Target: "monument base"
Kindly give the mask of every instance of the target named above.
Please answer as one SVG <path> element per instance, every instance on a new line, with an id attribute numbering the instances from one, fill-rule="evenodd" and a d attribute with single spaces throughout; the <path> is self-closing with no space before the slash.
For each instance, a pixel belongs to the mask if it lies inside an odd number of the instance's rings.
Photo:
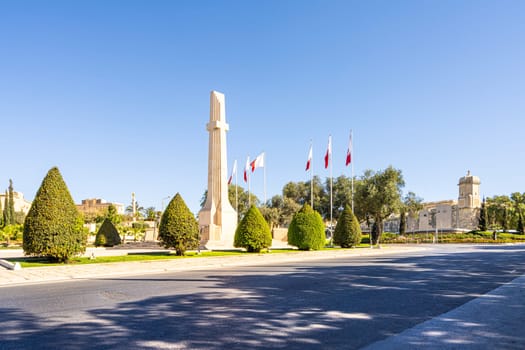
<path id="1" fill-rule="evenodd" d="M 222 225 L 217 225 L 212 223 L 206 224 L 212 220 L 206 220 L 214 213 L 204 210 L 199 213 L 199 218 L 201 238 L 200 243 L 201 246 L 207 249 L 235 249 L 233 244 L 234 242 L 235 231 L 237 227 L 237 214 L 233 209 L 230 211 L 223 211 L 221 216 L 222 218 Z"/>

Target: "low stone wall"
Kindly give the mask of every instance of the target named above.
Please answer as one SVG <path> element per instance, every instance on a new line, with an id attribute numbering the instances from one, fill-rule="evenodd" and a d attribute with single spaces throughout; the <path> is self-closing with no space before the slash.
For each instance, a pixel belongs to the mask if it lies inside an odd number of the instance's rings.
<path id="1" fill-rule="evenodd" d="M 272 236 L 274 240 L 283 241 L 283 242 L 287 242 L 288 238 L 287 237 L 288 229 L 286 228 L 273 228 L 272 232 Z"/>

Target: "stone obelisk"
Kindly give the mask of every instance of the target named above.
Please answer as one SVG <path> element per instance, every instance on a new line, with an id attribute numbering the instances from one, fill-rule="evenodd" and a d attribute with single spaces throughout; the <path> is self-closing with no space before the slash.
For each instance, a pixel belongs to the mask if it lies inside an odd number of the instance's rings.
<path id="1" fill-rule="evenodd" d="M 230 203 L 228 197 L 227 164 L 226 132 L 230 128 L 226 122 L 225 109 L 225 99 L 224 94 L 212 90 L 210 97 L 210 120 L 207 127 L 209 134 L 208 177 L 208 184 L 207 197 L 204 205 L 199 214 L 199 224 L 201 235 L 201 244 L 208 248 L 229 248 L 233 247 L 234 234 L 237 226 L 237 214 Z"/>

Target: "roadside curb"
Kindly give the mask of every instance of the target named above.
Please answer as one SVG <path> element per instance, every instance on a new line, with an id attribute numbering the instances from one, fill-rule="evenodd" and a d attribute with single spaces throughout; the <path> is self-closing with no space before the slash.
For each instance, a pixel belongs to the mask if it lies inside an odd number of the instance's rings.
<path id="1" fill-rule="evenodd" d="M 106 263 L 82 265 L 72 265 L 41 267 L 36 267 L 9 271 L 0 269 L 0 287 L 5 287 L 22 284 L 54 282 L 120 276 L 133 276 L 169 272 L 224 268 L 229 267 L 263 265 L 314 260 L 344 258 L 366 256 L 380 255 L 384 253 L 402 253 L 428 250 L 424 247 L 384 247 L 380 249 L 369 249 L 365 248 L 285 253 L 273 254 L 262 254 L 214 257 L 198 257 L 183 259 Z"/>
<path id="2" fill-rule="evenodd" d="M 14 264 L 8 261 L 1 259 L 0 260 L 0 265 L 5 268 L 9 270 L 19 270 L 21 269 L 21 265 L 17 262 L 14 263 Z"/>

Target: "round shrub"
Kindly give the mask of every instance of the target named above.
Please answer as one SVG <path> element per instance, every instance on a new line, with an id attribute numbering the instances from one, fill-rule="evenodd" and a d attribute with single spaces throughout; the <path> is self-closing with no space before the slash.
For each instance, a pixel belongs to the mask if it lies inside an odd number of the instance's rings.
<path id="1" fill-rule="evenodd" d="M 312 209 L 308 204 L 304 204 L 302 208 L 294 215 L 288 230 L 288 244 L 298 247 L 301 250 L 318 250 L 323 248 L 325 244 L 325 228 L 320 214 Z"/>
<path id="2" fill-rule="evenodd" d="M 200 235 L 197 221 L 178 192 L 168 205 L 161 218 L 159 229 L 159 239 L 162 245 L 167 248 L 171 248 L 175 249 L 177 255 L 183 256 L 186 250 L 198 248 L 200 240 Z"/>
<path id="3" fill-rule="evenodd" d="M 84 252 L 87 244 L 87 233 L 83 228 L 83 220 L 77 209 L 66 185 L 58 169 L 54 166 L 47 174 L 43 180 L 24 222 L 23 239 L 23 247 L 25 254 L 44 256 L 56 261 L 65 262 L 71 257 Z"/>
<path id="4" fill-rule="evenodd" d="M 338 245 L 343 248 L 349 248 L 358 245 L 361 241 L 361 236 L 362 232 L 358 221 L 356 217 L 348 206 L 346 206 L 338 220 L 334 232 L 334 236 L 333 238 L 334 244 Z"/>
<path id="5" fill-rule="evenodd" d="M 97 233 L 95 241 L 95 246 L 101 246 L 110 247 L 121 244 L 121 238 L 118 231 L 110 220 L 107 217 L 103 222 Z"/>
<path id="6" fill-rule="evenodd" d="M 258 209 L 252 205 L 247 212 L 236 229 L 234 240 L 234 246 L 237 247 L 246 248 L 248 252 L 259 252 L 263 249 L 269 248 L 272 243 L 272 238 L 270 229 L 268 224 Z"/>

